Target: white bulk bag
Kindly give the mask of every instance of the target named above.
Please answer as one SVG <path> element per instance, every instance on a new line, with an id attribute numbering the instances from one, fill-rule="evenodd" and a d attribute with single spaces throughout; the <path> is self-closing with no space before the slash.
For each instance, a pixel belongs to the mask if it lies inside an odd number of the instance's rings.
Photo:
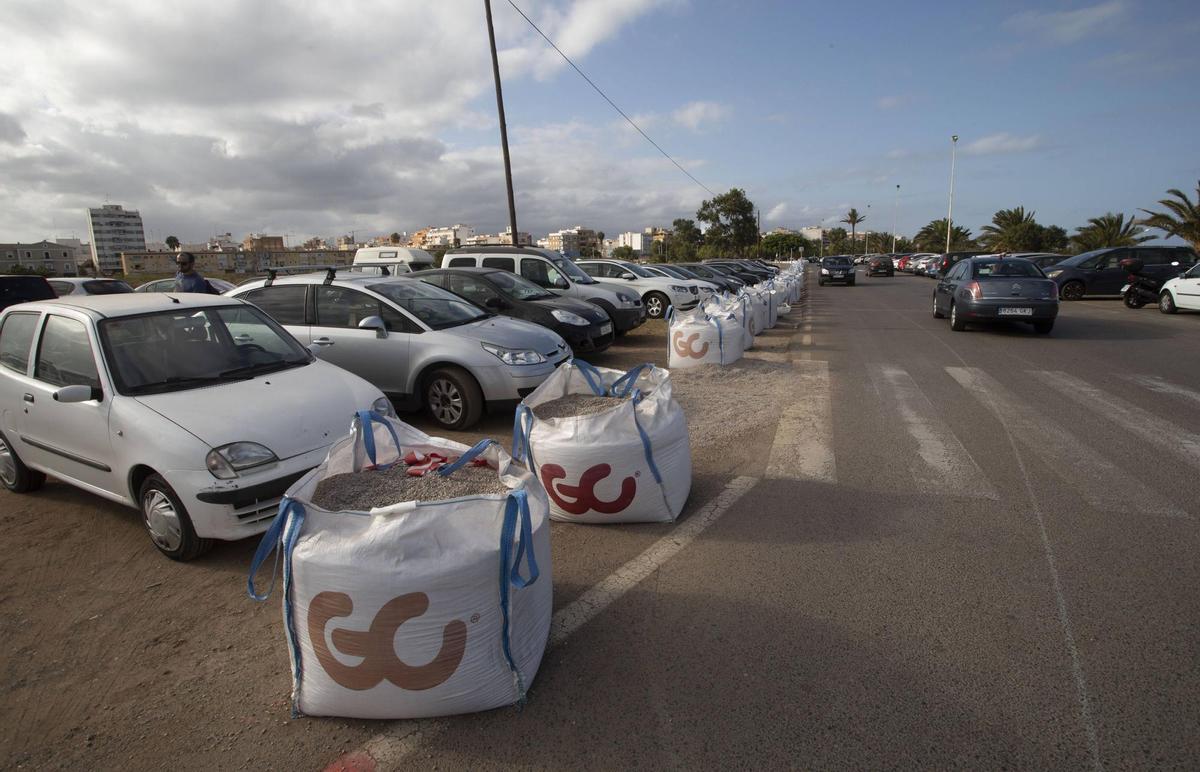
<path id="1" fill-rule="evenodd" d="M 444 439 L 430 437 L 403 423 L 364 411 L 356 419 L 354 433 L 333 444 L 324 463 L 289 488 L 277 517 L 254 555 L 248 586 L 251 598 L 266 600 L 254 587 L 254 573 L 277 546 L 283 559 L 283 602 L 286 637 L 292 664 L 294 714 L 359 718 L 418 718 L 480 711 L 520 702 L 536 674 L 547 642 L 552 609 L 548 499 L 532 475 L 489 439 L 472 448 Z M 330 475 L 395 464 L 409 451 L 461 456 L 459 461 L 426 474 L 450 474 L 476 457 L 486 459 L 510 493 L 428 502 L 409 501 L 365 512 L 330 512 L 310 503 L 318 483 Z"/>
<path id="2" fill-rule="evenodd" d="M 674 398 L 668 371 L 647 363 L 624 373 L 575 360 L 562 365 L 518 406 L 514 427 L 513 454 L 534 470 L 549 496 L 551 520 L 580 523 L 672 522 L 679 515 L 689 495 L 691 483 L 691 458 L 686 418 Z M 610 410 L 586 416 L 538 419 L 531 408 L 571 394 L 630 396 Z"/>
<path id="3" fill-rule="evenodd" d="M 750 309 L 754 316 L 753 329 L 753 334 L 758 335 L 770 328 L 770 305 L 769 296 L 761 289 L 762 284 L 746 289 L 750 300 Z"/>
<path id="4" fill-rule="evenodd" d="M 669 369 L 686 369 L 708 364 L 727 365 L 741 358 L 744 348 L 743 336 L 738 328 L 729 324 L 727 317 L 724 323 L 702 311 L 675 314 L 672 309 L 668 319 Z"/>

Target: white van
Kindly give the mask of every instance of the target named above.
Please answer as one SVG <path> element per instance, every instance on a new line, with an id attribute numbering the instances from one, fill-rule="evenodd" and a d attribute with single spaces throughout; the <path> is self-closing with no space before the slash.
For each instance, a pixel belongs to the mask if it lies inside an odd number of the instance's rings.
<path id="1" fill-rule="evenodd" d="M 382 274 L 394 275 L 409 273 L 435 267 L 435 258 L 428 252 L 421 249 L 397 246 L 359 248 L 355 253 L 352 270 L 358 272 Z"/>

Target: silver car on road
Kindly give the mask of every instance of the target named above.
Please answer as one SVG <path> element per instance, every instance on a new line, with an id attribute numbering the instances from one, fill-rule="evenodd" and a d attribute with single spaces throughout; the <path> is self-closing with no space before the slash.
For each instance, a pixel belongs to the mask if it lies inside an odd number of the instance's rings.
<path id="1" fill-rule="evenodd" d="M 256 304 L 320 357 L 366 379 L 391 397 L 399 410 L 425 407 L 433 419 L 446 429 L 457 430 L 473 426 L 485 412 L 511 408 L 551 374 L 556 366 L 570 357 L 569 345 L 553 331 L 532 323 L 493 314 L 448 291 L 413 278 L 331 271 L 245 282 L 229 294 Z"/>

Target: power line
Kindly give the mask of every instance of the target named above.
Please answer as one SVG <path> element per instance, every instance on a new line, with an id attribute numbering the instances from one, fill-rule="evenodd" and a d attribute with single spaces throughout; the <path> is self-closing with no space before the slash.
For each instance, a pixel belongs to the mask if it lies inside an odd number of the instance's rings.
<path id="1" fill-rule="evenodd" d="M 620 115 L 642 136 L 677 168 L 696 184 L 715 197 L 715 192 L 710 189 L 689 172 L 648 135 L 587 76 L 512 0 L 506 0 L 551 47 Z"/>

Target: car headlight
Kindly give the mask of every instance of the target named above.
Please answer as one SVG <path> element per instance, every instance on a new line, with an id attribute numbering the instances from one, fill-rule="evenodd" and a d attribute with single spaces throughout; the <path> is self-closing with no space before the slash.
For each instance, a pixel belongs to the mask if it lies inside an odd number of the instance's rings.
<path id="1" fill-rule="evenodd" d="M 677 285 L 671 285 L 670 288 L 672 292 L 679 294 L 689 294 L 689 288 L 685 286 Z"/>
<path id="2" fill-rule="evenodd" d="M 1063 273 L 1063 270 L 1050 270 L 1045 272 L 1045 275 L 1049 278 L 1053 278 Z"/>
<path id="3" fill-rule="evenodd" d="M 387 397 L 381 397 L 372 402 L 372 411 L 384 416 L 395 418 L 397 414 L 393 405 Z"/>
<path id="4" fill-rule="evenodd" d="M 552 309 L 551 313 L 554 318 L 559 321 L 566 324 L 581 326 L 587 326 L 590 324 L 588 320 L 579 315 L 565 310 L 557 309 Z"/>
<path id="5" fill-rule="evenodd" d="M 636 307 L 638 303 L 637 297 L 626 293 L 617 293 L 618 300 L 624 305 L 631 307 Z"/>
<path id="6" fill-rule="evenodd" d="M 823 275 L 829 275 L 830 271 L 826 268 L 822 268 L 820 272 Z"/>
<path id="7" fill-rule="evenodd" d="M 546 361 L 545 357 L 539 352 L 529 349 L 510 349 L 486 343 L 481 343 L 482 347 L 508 365 L 524 365 L 539 364 Z"/>
<path id="8" fill-rule="evenodd" d="M 210 450 L 206 457 L 206 466 L 215 478 L 226 480 L 236 478 L 243 471 L 278 461 L 277 457 L 271 450 L 260 444 L 252 442 L 236 442 Z"/>

